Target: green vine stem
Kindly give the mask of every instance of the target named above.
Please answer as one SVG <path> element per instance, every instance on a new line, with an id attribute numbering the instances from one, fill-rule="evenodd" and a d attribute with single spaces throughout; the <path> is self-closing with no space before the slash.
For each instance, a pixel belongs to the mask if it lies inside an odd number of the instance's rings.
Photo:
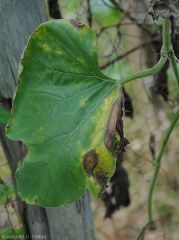
<path id="1" fill-rule="evenodd" d="M 168 19 L 164 19 L 162 23 L 162 31 L 163 39 L 162 52 L 168 52 L 171 47 L 171 43 L 170 30 L 170 21 Z"/>
<path id="2" fill-rule="evenodd" d="M 179 71 L 177 67 L 177 61 L 176 61 L 174 53 L 172 53 L 170 57 L 170 63 L 173 69 L 174 74 L 177 82 L 179 88 Z"/>
<path id="3" fill-rule="evenodd" d="M 179 86 L 179 73 L 177 68 L 177 64 L 173 50 L 171 42 L 170 31 L 170 22 L 168 19 L 164 19 L 162 24 L 162 28 L 163 42 L 161 50 L 161 55 L 160 59 L 157 64 L 145 71 L 135 73 L 125 77 L 123 79 L 119 80 L 119 82 L 121 86 L 133 80 L 153 75 L 160 71 L 164 65 L 167 61 L 169 59 Z M 159 173 L 161 165 L 161 161 L 168 143 L 171 134 L 179 118 L 179 110 L 178 110 L 172 123 L 167 132 L 160 151 L 158 156 L 155 162 L 155 168 L 154 173 L 151 184 L 148 197 L 148 221 L 140 231 L 137 237 L 137 240 L 145 239 L 144 238 L 145 232 L 147 228 L 153 224 L 152 203 L 154 190 Z"/>
<path id="4" fill-rule="evenodd" d="M 148 76 L 153 75 L 159 72 L 162 68 L 166 62 L 167 60 L 167 56 L 165 55 L 163 55 L 158 62 L 158 63 L 151 68 L 150 68 L 145 71 L 135 73 L 125 77 L 126 78 L 124 78 L 120 80 L 120 84 L 123 85 L 133 80 L 140 79 L 138 78 L 143 78 Z"/>
<path id="5" fill-rule="evenodd" d="M 153 222 L 152 205 L 153 201 L 153 195 L 156 184 L 157 178 L 158 177 L 161 165 L 161 161 L 167 146 L 169 140 L 174 128 L 175 128 L 177 122 L 179 118 L 179 109 L 176 113 L 174 118 L 169 128 L 168 129 L 162 145 L 161 149 L 157 158 L 155 162 L 155 167 L 154 174 L 152 180 L 148 197 L 148 221 L 143 227 L 140 231 L 136 239 L 139 240 L 143 240 L 145 235 L 145 231 L 146 231 L 148 227 L 152 226 Z"/>
<path id="6" fill-rule="evenodd" d="M 161 50 L 161 57 L 157 64 L 145 71 L 135 73 L 123 78 L 123 79 L 119 80 L 119 82 L 121 86 L 130 81 L 141 78 L 156 74 L 158 72 L 159 72 L 167 61 L 168 60 L 170 60 L 171 65 L 173 69 L 179 87 L 179 73 L 177 67 L 177 63 L 171 42 L 170 31 L 170 22 L 168 19 L 164 19 L 162 24 L 162 28 L 163 42 Z M 151 227 L 153 223 L 152 204 L 154 190 L 159 173 L 161 165 L 161 161 L 167 146 L 169 139 L 176 124 L 179 118 L 179 109 L 176 113 L 176 114 L 172 123 L 167 132 L 160 151 L 158 156 L 155 162 L 155 166 L 154 173 L 151 184 L 148 197 L 148 221 L 143 227 L 140 231 L 136 239 L 140 240 L 144 239 L 145 232 L 150 225 Z"/>
<path id="7" fill-rule="evenodd" d="M 119 80 L 120 84 L 123 85 L 133 80 L 134 80 L 152 75 L 153 75 L 159 72 L 167 61 L 171 47 L 170 32 L 170 24 L 169 20 L 165 19 L 163 20 L 162 29 L 163 39 L 163 43 L 161 51 L 161 57 L 159 61 L 153 67 L 148 69 L 144 71 L 138 72 L 125 77 L 123 79 Z"/>
<path id="8" fill-rule="evenodd" d="M 161 165 L 161 161 L 167 146 L 167 144 L 169 140 L 171 134 L 179 118 L 179 109 L 176 113 L 174 118 L 167 132 L 164 140 L 160 151 L 158 156 L 155 162 L 155 167 L 154 174 L 152 180 L 148 197 L 148 224 L 152 224 L 153 223 L 152 206 L 152 201 L 154 190 L 156 183 L 157 178 L 160 170 Z"/>
<path id="9" fill-rule="evenodd" d="M 149 223 L 145 224 L 139 232 L 136 238 L 136 240 L 143 240 L 145 235 L 145 231 L 146 231 L 148 227 L 148 224 Z"/>
<path id="10" fill-rule="evenodd" d="M 179 72 L 177 66 L 177 62 L 176 58 L 177 59 L 173 50 L 173 48 L 171 42 L 170 31 L 169 33 L 170 29 L 170 24 L 168 20 L 166 21 L 165 22 L 163 28 L 164 35 L 163 38 L 164 51 L 168 49 L 166 48 L 170 46 L 170 48 L 168 52 L 168 57 L 170 61 L 170 63 L 176 78 L 178 86 L 179 88 Z"/>

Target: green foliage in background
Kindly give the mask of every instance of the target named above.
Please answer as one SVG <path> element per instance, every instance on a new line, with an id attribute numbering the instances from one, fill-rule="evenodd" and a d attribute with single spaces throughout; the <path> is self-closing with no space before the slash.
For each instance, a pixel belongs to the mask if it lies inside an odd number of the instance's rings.
<path id="1" fill-rule="evenodd" d="M 11 199 L 15 197 L 15 194 L 13 186 L 5 186 L 2 184 L 0 184 L 0 204 L 5 204 L 9 198 L 10 199 Z"/>

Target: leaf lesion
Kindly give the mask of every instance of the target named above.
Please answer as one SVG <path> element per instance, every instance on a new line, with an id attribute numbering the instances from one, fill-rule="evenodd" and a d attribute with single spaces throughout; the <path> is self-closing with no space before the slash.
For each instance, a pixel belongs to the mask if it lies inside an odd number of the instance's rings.
<path id="1" fill-rule="evenodd" d="M 106 148 L 112 155 L 116 161 L 116 169 L 110 184 L 112 189 L 114 188 L 115 190 L 117 184 L 122 184 L 121 181 L 115 181 L 115 179 L 120 178 L 117 173 L 121 173 L 121 168 L 125 171 L 127 177 L 127 173 L 122 165 L 123 160 L 123 156 L 125 149 L 129 142 L 124 136 L 123 125 L 123 118 L 122 120 L 123 114 L 124 101 L 123 97 L 124 97 L 121 90 L 121 95 L 117 98 L 113 105 L 107 121 L 107 124 L 104 133 L 104 144 Z M 93 149 L 85 153 L 83 157 L 83 168 L 88 176 L 90 177 L 92 176 L 99 185 L 101 190 L 99 195 L 103 197 L 107 195 L 109 198 L 110 194 L 105 191 L 107 190 L 109 178 L 109 173 L 107 172 L 107 168 L 103 167 L 104 162 L 108 159 L 102 159 L 103 162 L 101 162 L 101 152 L 97 152 Z M 127 199 L 129 199 L 129 194 L 128 189 L 129 185 L 128 182 L 125 182 L 126 185 L 123 188 Z M 128 203 L 126 201 L 127 206 L 129 204 L 129 200 Z M 113 194 L 113 189 L 112 193 Z"/>
<path id="2" fill-rule="evenodd" d="M 82 164 L 84 170 L 88 176 L 89 177 L 93 177 L 95 180 L 99 185 L 101 189 L 99 193 L 99 197 L 106 189 L 107 187 L 107 183 L 108 177 L 107 179 L 108 173 L 108 172 L 103 169 L 99 167 L 98 168 L 99 162 L 99 155 L 96 151 L 96 150 L 91 149 L 93 150 L 90 150 L 84 154 Z"/>

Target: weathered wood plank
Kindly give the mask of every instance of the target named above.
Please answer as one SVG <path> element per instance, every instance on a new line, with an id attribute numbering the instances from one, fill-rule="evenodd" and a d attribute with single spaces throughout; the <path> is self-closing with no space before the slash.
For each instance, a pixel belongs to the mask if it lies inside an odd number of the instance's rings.
<path id="1" fill-rule="evenodd" d="M 19 0 L 0 0 L 0 21 L 1 25 L 0 30 L 0 83 L 0 96 L 8 98 L 12 97 L 18 80 L 17 76 L 18 74 L 18 64 L 24 48 L 30 35 L 39 24 L 44 21 L 47 20 L 47 16 L 44 4 L 42 0 L 35 1 Z"/>

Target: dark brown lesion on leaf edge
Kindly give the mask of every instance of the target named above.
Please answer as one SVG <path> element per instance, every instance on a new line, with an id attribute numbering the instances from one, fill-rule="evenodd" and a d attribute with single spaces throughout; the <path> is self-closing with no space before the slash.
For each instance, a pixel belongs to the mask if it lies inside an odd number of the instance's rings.
<path id="1" fill-rule="evenodd" d="M 74 20 L 70 20 L 70 22 L 72 25 L 74 27 L 80 30 L 86 26 L 85 24 L 78 22 L 80 21 Z"/>
<path id="2" fill-rule="evenodd" d="M 95 167 L 97 166 L 98 162 L 98 155 L 95 150 L 90 150 L 83 156 L 83 160 L 82 164 L 84 169 L 88 176 L 93 176 Z"/>
<path id="3" fill-rule="evenodd" d="M 114 174 L 110 180 L 110 186 L 109 191 L 104 191 L 102 195 L 102 199 L 106 207 L 106 213 L 105 217 L 111 217 L 114 212 L 122 206 L 126 207 L 130 204 L 129 183 L 128 176 L 127 172 L 123 166 L 123 161 L 125 149 L 129 142 L 124 135 L 123 119 L 123 115 L 125 112 L 125 95 L 122 89 L 120 95 L 113 105 L 111 112 L 108 119 L 107 126 L 104 138 L 104 143 L 106 147 L 112 154 L 116 160 L 116 169 Z"/>
<path id="4" fill-rule="evenodd" d="M 95 172 L 95 169 L 98 164 L 98 155 L 95 150 L 89 150 L 88 153 L 87 151 L 83 157 L 83 161 L 82 162 L 83 168 L 88 176 L 90 177 L 92 176 L 100 186 L 101 187 L 101 191 L 99 195 L 99 198 L 101 195 L 106 190 L 107 186 L 107 177 L 105 177 L 109 174 L 106 172 L 105 173 L 103 169 L 98 169 L 98 172 Z"/>
<path id="5" fill-rule="evenodd" d="M 108 194 L 106 190 L 108 186 L 107 184 L 108 180 L 108 173 L 104 171 L 105 170 L 100 168 L 95 171 L 95 169 L 98 164 L 98 155 L 95 150 L 90 150 L 84 154 L 82 164 L 85 171 L 87 175 L 94 178 L 101 188 L 101 191 L 99 195 L 108 206 L 109 201 L 112 206 L 113 210 L 107 209 L 111 213 L 106 216 L 111 216 L 113 212 L 121 206 L 128 206 L 130 202 L 130 197 L 128 187 L 129 189 L 129 183 L 127 173 L 123 167 L 122 168 L 123 156 L 125 151 L 125 147 L 130 143 L 124 136 L 123 125 L 123 113 L 125 112 L 124 107 L 124 94 L 121 89 L 121 94 L 114 103 L 111 110 L 107 123 L 107 125 L 104 137 L 104 143 L 108 151 L 113 155 L 116 160 L 116 170 L 111 180 L 110 185 L 111 183 L 112 192 Z M 116 205 L 111 203 L 113 197 L 117 199 L 121 194 L 122 190 L 122 199 L 120 196 L 120 201 L 116 202 Z M 116 193 L 116 189 L 120 188 Z M 125 177 L 122 177 L 124 172 Z M 123 188 L 121 189 L 121 185 Z M 107 200 L 106 198 L 107 195 Z"/>

